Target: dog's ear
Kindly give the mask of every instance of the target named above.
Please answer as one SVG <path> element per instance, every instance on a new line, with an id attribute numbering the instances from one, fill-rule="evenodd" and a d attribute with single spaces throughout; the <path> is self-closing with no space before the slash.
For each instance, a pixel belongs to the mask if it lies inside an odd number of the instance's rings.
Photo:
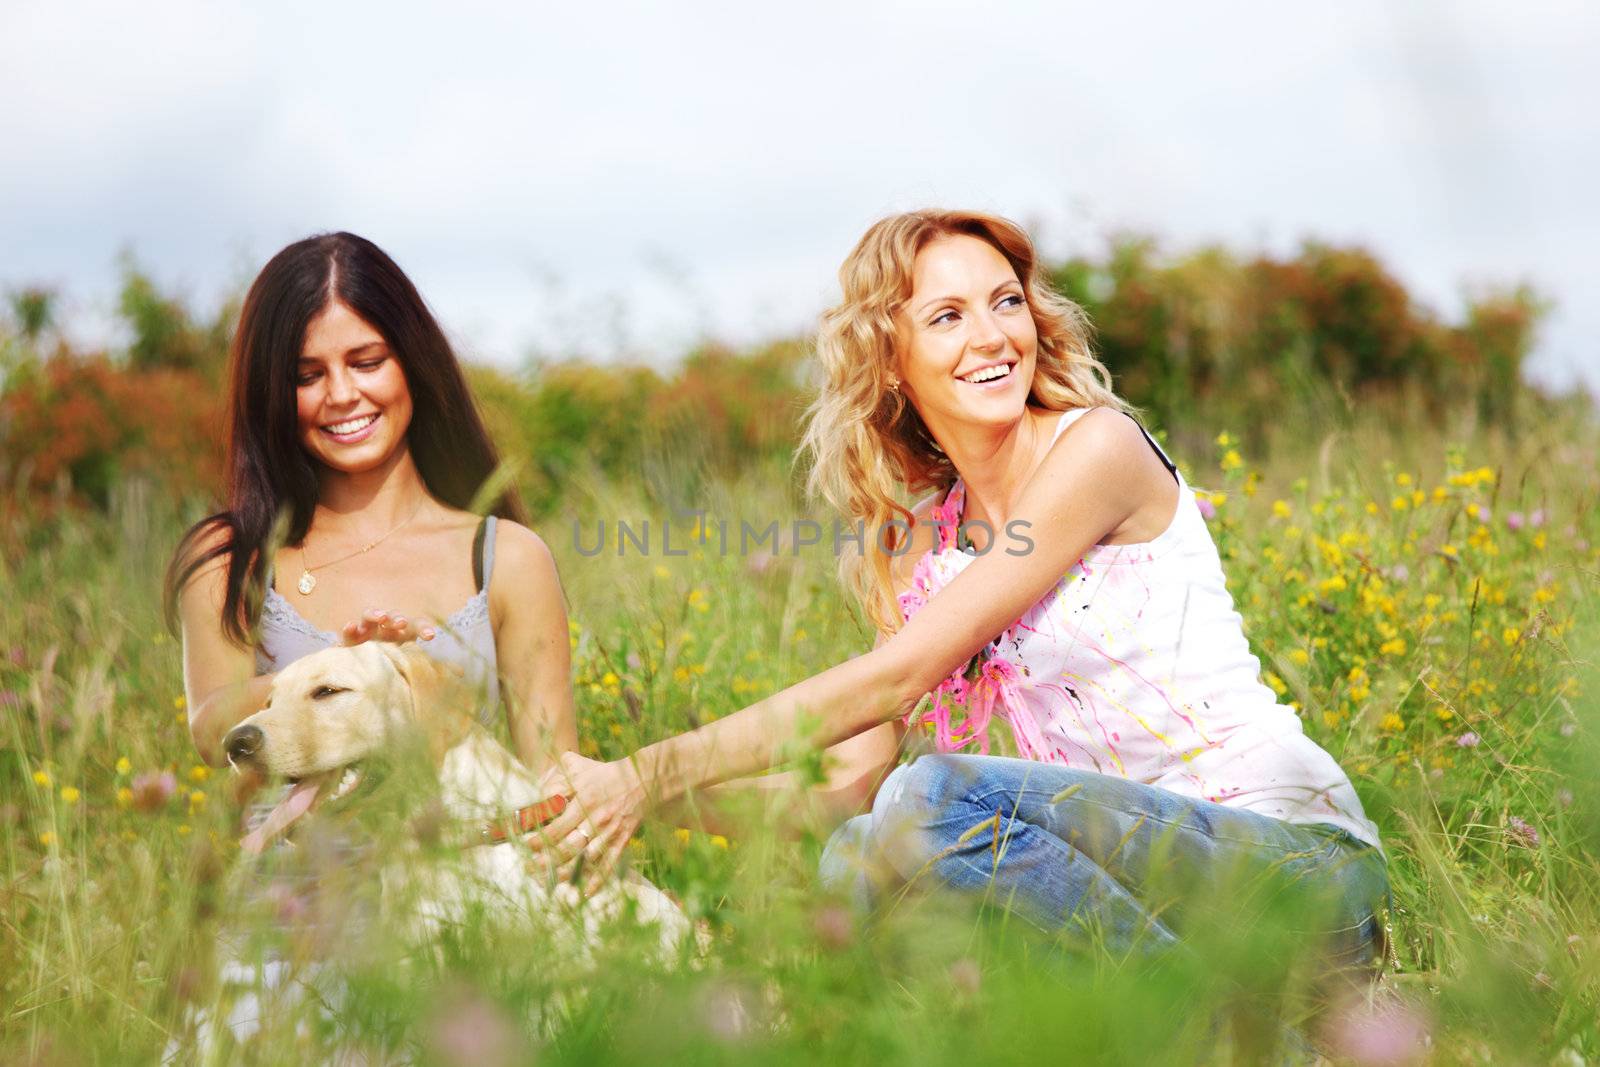
<path id="1" fill-rule="evenodd" d="M 430 754 L 436 763 L 442 761 L 444 753 L 461 741 L 471 729 L 473 719 L 468 709 L 473 695 L 470 687 L 466 685 L 460 668 L 426 653 L 414 641 L 399 645 L 383 642 L 372 643 L 390 661 L 409 693 L 411 718 L 424 733 Z"/>

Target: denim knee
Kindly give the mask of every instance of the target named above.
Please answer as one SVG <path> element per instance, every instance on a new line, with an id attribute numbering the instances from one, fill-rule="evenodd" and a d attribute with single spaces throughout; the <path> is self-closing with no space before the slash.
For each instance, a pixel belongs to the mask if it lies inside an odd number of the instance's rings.
<path id="1" fill-rule="evenodd" d="M 959 755 L 929 754 L 897 769 L 880 789 L 872 814 L 871 838 L 877 856 L 904 882 L 929 873 L 937 875 L 939 862 L 950 850 L 949 819 L 958 814 L 975 781 L 972 767 Z"/>

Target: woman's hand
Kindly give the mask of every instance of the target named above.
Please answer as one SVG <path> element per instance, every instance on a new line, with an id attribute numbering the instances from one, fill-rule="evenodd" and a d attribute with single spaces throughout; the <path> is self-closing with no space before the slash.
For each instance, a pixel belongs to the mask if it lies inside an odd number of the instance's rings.
<path id="1" fill-rule="evenodd" d="M 420 639 L 430 640 L 436 635 L 432 626 L 420 626 L 404 617 L 378 609 L 371 609 L 360 618 L 346 625 L 342 631 L 343 643 L 348 647 L 372 640 L 399 643 Z"/>
<path id="2" fill-rule="evenodd" d="M 638 774 L 629 760 L 608 763 L 591 760 L 566 751 L 540 780 L 546 795 L 562 793 L 574 801 L 539 833 L 527 837 L 528 846 L 556 868 L 558 877 L 565 880 L 583 877 L 582 893 L 590 896 L 610 877 L 628 843 L 650 806 Z"/>

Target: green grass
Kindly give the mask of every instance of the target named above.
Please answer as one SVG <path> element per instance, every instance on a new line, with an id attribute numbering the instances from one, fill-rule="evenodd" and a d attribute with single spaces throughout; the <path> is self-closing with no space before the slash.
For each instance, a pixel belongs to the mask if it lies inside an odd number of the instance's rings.
<path id="1" fill-rule="evenodd" d="M 181 704 L 180 650 L 159 625 L 156 585 L 185 517 L 147 486 L 122 484 L 106 514 L 12 499 L 0 532 L 0 1060 L 148 1063 L 183 1032 L 194 1006 L 215 1006 L 218 933 L 263 937 L 291 959 L 332 955 L 343 974 L 337 1033 L 314 1010 L 290 1011 L 238 1057 L 263 1063 L 329 1058 L 337 1044 L 385 1060 L 433 1062 L 688 1063 L 1256 1062 L 1275 1030 L 1250 1021 L 1306 1014 L 1312 974 L 1278 920 L 1198 922 L 1192 938 L 1203 965 L 1074 954 L 1018 929 L 1003 916 L 913 897 L 874 917 L 855 916 L 817 893 L 813 873 L 825 826 L 795 841 L 757 834 L 732 842 L 650 826 L 632 858 L 709 926 L 713 946 L 694 967 L 649 964 L 640 940 L 618 929 L 588 966 L 558 957 L 541 935 L 474 921 L 423 951 L 406 944 L 382 914 L 363 926 L 362 872 L 328 872 L 339 888 L 309 902 L 263 892 L 239 860 L 225 776 L 197 777 Z M 1359 424 L 1336 438 L 1297 442 L 1281 427 L 1266 457 L 1200 451 L 1223 427 L 1175 427 L 1190 481 L 1226 496 L 1212 525 L 1267 681 L 1299 706 L 1307 731 L 1342 761 L 1386 838 L 1396 902 L 1386 994 L 1402 1005 L 1373 1034 L 1395 1042 L 1413 1025 L 1427 1030 L 1436 1063 L 1581 1062 L 1600 1058 L 1600 892 L 1594 646 L 1600 635 L 1600 435 L 1593 423 L 1562 416 L 1516 437 L 1465 431 L 1457 449 L 1430 433 Z M 580 731 L 589 750 L 608 757 L 735 708 L 865 648 L 871 641 L 836 587 L 830 554 L 814 550 L 760 561 L 715 553 L 585 558 L 573 549 L 572 521 L 622 517 L 653 520 L 692 505 L 734 522 L 799 516 L 784 469 L 755 470 L 734 481 L 663 463 L 648 479 L 569 487 L 561 513 L 539 527 L 557 554 L 571 601 Z M 138 775 L 168 769 L 181 793 L 157 811 L 140 811 L 118 796 Z M 1308 1024 L 1315 1031 L 1354 1025 L 1339 1008 Z"/>

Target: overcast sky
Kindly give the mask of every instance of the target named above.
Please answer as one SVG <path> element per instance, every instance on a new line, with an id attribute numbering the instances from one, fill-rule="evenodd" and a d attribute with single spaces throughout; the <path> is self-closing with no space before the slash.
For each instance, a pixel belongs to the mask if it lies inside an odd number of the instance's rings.
<path id="1" fill-rule="evenodd" d="M 285 243 L 319 229 L 348 228 L 378 241 L 412 275 L 470 359 L 518 365 L 533 351 L 670 358 L 705 334 L 740 340 L 807 329 L 834 292 L 836 266 L 868 223 L 889 210 L 926 205 L 980 206 L 1027 221 L 1050 252 L 1096 252 L 1117 229 L 1147 230 L 1176 250 L 1215 240 L 1245 251 L 1291 252 L 1304 236 L 1371 246 L 1440 313 L 1454 317 L 1464 288 L 1528 280 L 1559 302 L 1534 363 L 1540 380 L 1600 384 L 1600 310 L 1592 281 L 1600 238 L 1600 15 L 1592 1 L 1281 4 L 940 3 L 936 2 L 586 4 L 86 3 L 0 0 L 0 287 L 45 283 L 64 293 L 67 324 L 80 339 L 106 339 L 121 249 L 130 248 L 159 281 L 207 309 Z"/>

